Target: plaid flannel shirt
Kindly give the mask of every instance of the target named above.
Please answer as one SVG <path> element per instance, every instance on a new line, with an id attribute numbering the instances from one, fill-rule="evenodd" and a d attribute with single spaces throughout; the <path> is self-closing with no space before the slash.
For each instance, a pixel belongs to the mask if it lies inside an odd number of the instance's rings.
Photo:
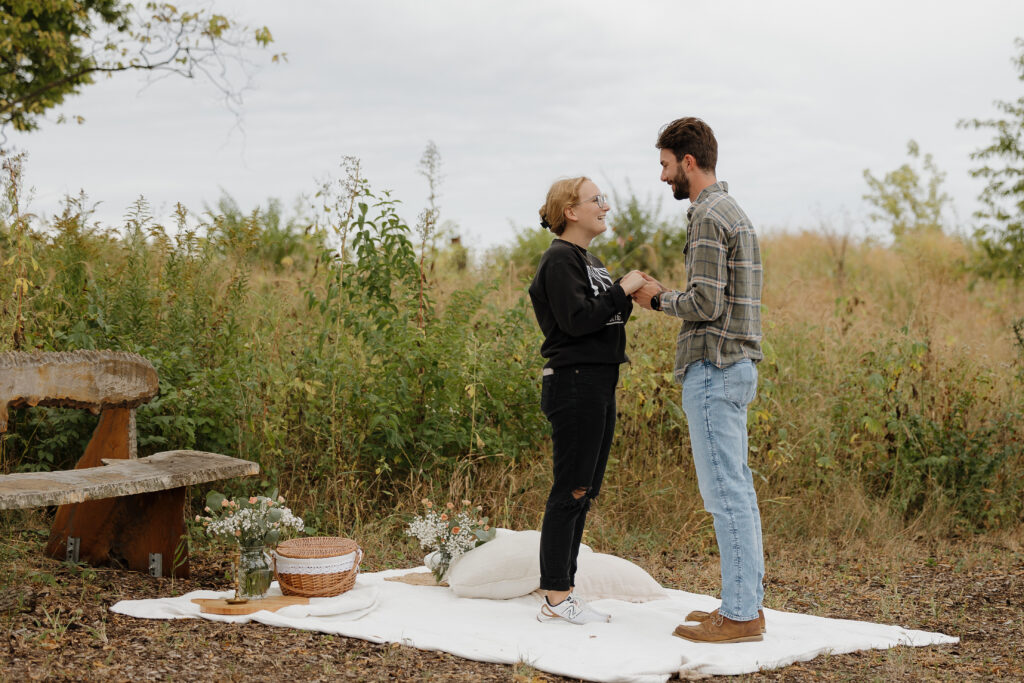
<path id="1" fill-rule="evenodd" d="M 687 366 L 696 361 L 707 360 L 721 369 L 746 358 L 758 362 L 763 358 L 760 346 L 761 337 L 760 302 L 763 275 L 758 240 L 749 218 L 729 194 L 727 182 L 720 181 L 704 189 L 688 210 L 688 235 L 684 251 L 687 282 L 685 291 L 664 291 L 660 297 L 661 311 L 684 320 L 678 335 L 674 374 L 681 383 Z"/>

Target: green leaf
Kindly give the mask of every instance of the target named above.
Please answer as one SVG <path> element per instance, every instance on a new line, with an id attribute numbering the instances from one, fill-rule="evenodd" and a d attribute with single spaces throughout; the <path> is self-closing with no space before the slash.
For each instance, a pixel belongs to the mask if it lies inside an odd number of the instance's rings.
<path id="1" fill-rule="evenodd" d="M 885 428 L 881 422 L 870 416 L 865 415 L 862 419 L 862 425 L 868 432 L 874 435 L 881 435 L 885 433 Z"/>
<path id="2" fill-rule="evenodd" d="M 206 501 L 206 507 L 210 508 L 210 510 L 216 512 L 222 509 L 222 505 L 226 498 L 223 494 L 215 491 L 211 491 L 207 494 Z"/>

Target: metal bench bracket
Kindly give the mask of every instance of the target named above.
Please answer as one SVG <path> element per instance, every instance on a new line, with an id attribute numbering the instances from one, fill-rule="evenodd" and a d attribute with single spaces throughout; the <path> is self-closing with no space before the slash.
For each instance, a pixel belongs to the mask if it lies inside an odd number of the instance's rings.
<path id="1" fill-rule="evenodd" d="M 149 553 L 149 574 L 153 577 L 159 578 L 162 577 L 162 553 Z"/>
<path id="2" fill-rule="evenodd" d="M 66 540 L 66 547 L 65 558 L 67 562 L 78 563 L 80 555 L 80 547 L 81 537 L 76 537 L 68 536 Z"/>

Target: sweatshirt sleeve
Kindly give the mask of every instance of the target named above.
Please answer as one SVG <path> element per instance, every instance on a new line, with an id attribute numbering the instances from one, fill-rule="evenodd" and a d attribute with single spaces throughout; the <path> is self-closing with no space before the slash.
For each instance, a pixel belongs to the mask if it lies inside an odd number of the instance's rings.
<path id="1" fill-rule="evenodd" d="M 578 337 L 600 330 L 615 313 L 631 308 L 631 301 L 620 285 L 616 284 L 595 296 L 590 292 L 591 285 L 583 264 L 576 257 L 561 256 L 551 260 L 547 265 L 544 280 L 545 290 L 552 313 L 559 328 L 568 335 Z"/>

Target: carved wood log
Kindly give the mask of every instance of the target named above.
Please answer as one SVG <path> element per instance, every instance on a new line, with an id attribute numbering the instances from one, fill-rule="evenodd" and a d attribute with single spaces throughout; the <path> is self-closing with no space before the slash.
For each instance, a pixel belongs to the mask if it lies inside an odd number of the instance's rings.
<path id="1" fill-rule="evenodd" d="M 149 553 L 161 554 L 162 575 L 188 579 L 190 572 L 188 550 L 184 542 L 184 508 L 187 488 L 183 486 L 172 489 L 64 506 L 60 509 L 71 509 L 63 527 L 53 526 L 45 553 L 53 558 L 64 560 L 67 536 L 80 538 L 79 560 L 91 565 L 100 565 L 115 561 L 132 570 L 146 572 L 149 568 Z"/>
<path id="2" fill-rule="evenodd" d="M 8 407 L 41 405 L 85 408 L 95 413 L 106 407 L 136 407 L 152 399 L 158 391 L 158 380 L 156 371 L 148 360 L 136 354 L 104 350 L 99 351 L 47 352 L 24 353 L 12 352 L 0 354 L 0 432 L 7 431 Z"/>
<path id="3" fill-rule="evenodd" d="M 64 560 L 67 536 L 81 537 L 80 558 L 97 563 L 106 560 L 109 547 L 109 539 L 101 538 L 103 529 L 108 525 L 117 502 L 117 498 L 106 498 L 70 505 L 60 505 L 51 528 L 50 536 L 45 552 L 50 557 Z M 103 465 L 103 458 L 116 459 L 129 459 L 131 449 L 129 424 L 131 410 L 126 408 L 114 408 L 104 411 L 83 456 L 78 461 L 74 470 L 99 467 Z"/>

